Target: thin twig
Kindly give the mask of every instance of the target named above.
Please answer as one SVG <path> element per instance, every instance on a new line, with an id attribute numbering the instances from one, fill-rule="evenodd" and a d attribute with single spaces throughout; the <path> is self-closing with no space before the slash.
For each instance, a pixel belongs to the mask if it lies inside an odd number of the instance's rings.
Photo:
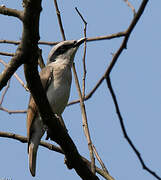
<path id="1" fill-rule="evenodd" d="M 9 114 L 16 114 L 27 113 L 27 110 L 8 110 L 8 109 L 1 106 L 0 105 L 0 110 L 7 112 Z"/>
<path id="2" fill-rule="evenodd" d="M 82 90 L 82 101 L 84 101 L 85 95 L 85 86 L 86 72 L 87 72 L 86 69 L 85 56 L 86 58 L 86 40 L 84 44 L 84 48 L 83 63 L 83 75 Z M 94 145 L 92 143 L 92 147 L 95 154 L 103 169 L 107 174 L 108 172 L 104 164 L 98 154 Z M 77 12 L 81 18 L 84 23 L 84 36 L 86 39 L 86 33 L 87 23 L 80 12 L 77 8 L 75 8 Z M 87 125 L 88 127 L 88 124 Z"/>
<path id="3" fill-rule="evenodd" d="M 25 113 L 28 111 L 26 110 L 8 110 L 8 109 L 3 107 L 2 104 L 5 96 L 10 86 L 10 80 L 9 80 L 6 87 L 5 88 L 2 94 L 2 96 L 0 102 L 0 110 L 3 111 L 4 111 L 10 114 L 21 113 Z"/>
<path id="4" fill-rule="evenodd" d="M 132 5 L 128 0 L 124 0 L 128 6 L 129 6 L 132 10 L 135 17 L 136 13 L 135 9 Z"/>
<path id="5" fill-rule="evenodd" d="M 5 88 L 2 94 L 2 96 L 0 102 L 0 110 L 3 111 L 4 111 L 10 114 L 19 113 L 25 113 L 28 111 L 24 110 L 9 110 L 6 108 L 2 106 L 3 101 L 6 94 L 9 88 L 10 84 L 10 80 L 9 80 L 6 87 Z M 25 86 L 23 82 L 18 76 L 15 72 L 14 76 L 18 79 L 19 83 L 20 81 L 22 85 Z M 7 66 L 7 64 L 2 60 L 0 60 L 0 64 L 1 63 L 5 66 Z"/>
<path id="6" fill-rule="evenodd" d="M 80 12 L 76 6 L 75 9 L 81 18 L 83 22 L 85 25 L 86 27 L 87 23 L 86 21 Z"/>
<path id="7" fill-rule="evenodd" d="M 73 72 L 74 74 L 75 82 L 78 92 L 80 100 L 81 111 L 82 113 L 83 127 L 85 135 L 87 139 L 89 151 L 90 152 L 91 164 L 91 169 L 94 174 L 95 172 L 95 162 L 93 150 L 92 145 L 92 141 L 91 139 L 89 130 L 88 125 L 87 116 L 84 102 L 83 101 L 81 89 L 79 83 L 78 77 L 76 71 L 74 63 L 73 64 Z"/>
<path id="8" fill-rule="evenodd" d="M 63 27 L 60 13 L 57 2 L 57 0 L 54 0 L 54 4 L 56 9 L 56 12 L 57 16 L 60 29 L 62 36 L 62 37 L 65 42 L 66 39 Z"/>
<path id="9" fill-rule="evenodd" d="M 30 91 L 29 90 L 25 84 L 17 74 L 18 73 L 14 73 L 15 78 L 19 81 L 20 84 L 24 87 L 26 91 Z M 6 67 L 7 67 L 7 63 L 6 63 L 2 60 L 0 58 L 0 63 L 4 65 Z"/>
<path id="10" fill-rule="evenodd" d="M 87 38 L 87 42 L 95 41 L 106 40 L 114 39 L 120 37 L 124 37 L 126 34 L 126 32 L 119 32 L 117 33 L 116 33 L 109 35 L 95 37 Z"/>
<path id="11" fill-rule="evenodd" d="M 38 63 L 41 69 L 42 69 L 46 66 L 45 65 L 42 55 L 42 49 L 39 48 L 39 54 Z"/>
<path id="12" fill-rule="evenodd" d="M 86 55 L 87 43 L 85 40 L 84 44 L 84 48 L 83 61 L 83 72 L 82 87 L 82 97 L 84 100 L 85 96 L 85 86 L 86 84 L 85 83 L 87 70 L 86 69 L 86 64 L 85 59 Z M 86 33 L 87 29 L 87 23 L 77 8 L 75 8 L 77 12 L 81 18 L 84 24 L 84 36 L 86 40 L 87 37 Z"/>
<path id="13" fill-rule="evenodd" d="M 103 170 L 107 173 L 108 173 L 108 171 L 102 160 L 99 155 L 94 145 L 92 145 L 93 147 L 93 149 L 97 159 L 99 162 Z"/>
<path id="14" fill-rule="evenodd" d="M 84 99 L 85 101 L 91 98 L 94 93 L 95 93 L 98 88 L 98 86 L 99 88 L 105 78 L 104 75 L 103 75 L 96 84 L 93 88 L 88 94 L 89 95 L 86 95 Z M 67 106 L 73 105 L 79 103 L 80 102 L 79 98 L 78 100 L 76 100 L 69 102 Z"/>
<path id="15" fill-rule="evenodd" d="M 109 35 L 102 36 L 92 37 L 87 38 L 86 41 L 89 42 L 103 40 L 109 40 L 121 37 L 124 37 L 126 34 L 126 32 L 120 32 L 116 33 Z M 50 46 L 58 44 L 60 41 L 49 42 L 47 41 L 39 41 L 38 44 L 44 45 L 48 45 Z M 20 44 L 20 41 L 3 40 L 2 40 L 0 40 L 0 43 L 4 43 L 16 45 Z"/>
<path id="16" fill-rule="evenodd" d="M 18 73 L 14 73 L 15 78 L 19 81 L 19 82 L 25 89 L 25 90 L 29 92 L 29 90 L 25 84 L 17 74 Z"/>
<path id="17" fill-rule="evenodd" d="M 2 104 L 5 96 L 10 86 L 10 80 L 9 80 L 6 87 L 5 88 L 2 94 L 2 96 L 0 102 L 0 109 L 2 106 Z"/>

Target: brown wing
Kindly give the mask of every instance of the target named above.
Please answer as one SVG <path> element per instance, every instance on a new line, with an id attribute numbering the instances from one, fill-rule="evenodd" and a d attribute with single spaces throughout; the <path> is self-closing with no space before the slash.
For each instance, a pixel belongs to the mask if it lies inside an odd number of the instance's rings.
<path id="1" fill-rule="evenodd" d="M 31 94 L 28 107 L 27 116 L 27 132 L 28 142 L 30 138 L 32 133 L 32 124 L 35 118 L 38 113 L 38 109 L 32 96 Z M 46 92 L 48 88 L 51 81 L 53 77 L 53 72 L 52 67 L 48 66 L 44 68 L 43 68 L 41 72 L 40 71 L 40 76 L 41 82 L 45 90 Z"/>

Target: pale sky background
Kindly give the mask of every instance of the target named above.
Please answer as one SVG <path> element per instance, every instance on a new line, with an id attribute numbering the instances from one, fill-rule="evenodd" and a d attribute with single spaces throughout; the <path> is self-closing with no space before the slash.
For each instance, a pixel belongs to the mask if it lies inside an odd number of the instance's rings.
<path id="1" fill-rule="evenodd" d="M 161 0 L 149 1 L 149 2 L 142 16 L 131 35 L 128 43 L 127 50 L 124 50 L 117 62 L 111 74 L 112 84 L 116 94 L 127 132 L 129 136 L 139 151 L 147 166 L 161 177 L 161 80 L 161 21 L 160 23 L 161 15 L 160 10 L 161 4 Z M 123 136 L 111 97 L 105 81 L 104 81 L 92 98 L 85 103 L 88 116 L 88 121 L 93 142 L 111 175 L 117 180 L 155 180 L 155 178 L 147 172 L 143 170 L 139 161 L 135 154 Z M 67 39 L 78 39 L 83 37 L 83 29 L 84 25 L 75 10 L 75 6 L 78 8 L 88 23 L 87 28 L 87 37 L 93 37 L 115 33 L 126 30 L 133 17 L 132 11 L 123 0 L 80 1 L 62 0 L 58 2 L 62 18 L 65 32 Z M 27 145 L 11 139 L 0 138 L 0 179 L 6 178 L 14 180 L 31 180 L 33 179 L 29 171 L 28 162 Z M 117 39 L 92 42 L 87 43 L 87 54 L 86 59 L 87 65 L 86 94 L 90 91 L 103 74 L 107 66 L 110 62 L 112 58 L 112 54 L 119 48 L 122 38 Z M 38 150 L 37 163 L 36 180 L 52 179 L 59 180 L 67 179 L 76 180 L 80 179 L 74 170 L 68 170 L 64 164 L 64 158 L 62 155 L 42 147 Z M 83 132 L 80 108 L 79 104 L 66 108 L 63 114 L 69 133 L 79 150 L 80 154 L 89 159 L 88 146 Z M 62 41 L 54 6 L 53 0 L 43 0 L 42 5 L 43 9 L 40 20 L 40 36 L 43 41 Z M 21 86 L 14 77 L 12 78 L 11 85 L 3 104 L 7 108 L 11 110 L 26 109 L 28 104 L 29 94 Z M 10 132 L 26 136 L 26 114 L 21 114 L 9 115 L 5 112 L 0 111 L 0 131 Z M 20 40 L 21 36 L 22 28 L 21 22 L 15 18 L 0 15 L 0 39 L 15 40 Z M 81 81 L 82 79 L 82 64 L 83 46 L 81 46 L 75 58 L 76 67 Z M 21 9 L 21 1 L 15 0 L 0 0 L 0 5 L 3 4 L 7 7 Z M 0 44 L 0 51 L 14 53 L 17 46 L 6 44 Z M 73 80 L 70 100 L 78 99 L 78 95 Z M 42 45 L 43 55 L 45 61 L 51 47 Z M 134 0 L 131 2 L 137 11 L 142 0 Z M 20 77 L 24 79 L 22 66 L 17 72 Z M 9 62 L 10 57 L 0 56 L 5 62 Z M 0 64 L 0 72 L 4 69 Z"/>

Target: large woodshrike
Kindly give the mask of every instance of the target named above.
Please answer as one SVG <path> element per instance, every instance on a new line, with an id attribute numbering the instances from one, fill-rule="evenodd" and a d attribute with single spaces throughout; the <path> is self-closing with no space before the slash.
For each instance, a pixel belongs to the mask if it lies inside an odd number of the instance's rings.
<path id="1" fill-rule="evenodd" d="M 40 74 L 40 78 L 43 86 L 46 92 L 48 100 L 53 111 L 53 112 L 59 116 L 61 116 L 67 104 L 70 93 L 71 83 L 72 78 L 71 69 L 72 63 L 74 59 L 75 54 L 78 48 L 85 40 L 85 38 L 80 39 L 76 41 L 77 40 L 64 41 L 59 43 L 52 48 L 49 54 L 46 67 L 41 70 Z M 40 116 L 36 105 L 32 96 L 30 98 L 27 115 L 27 130 L 28 144 L 29 162 L 29 166 L 32 176 L 35 176 L 36 164 L 36 159 L 38 147 L 39 144 L 41 139 L 45 132 L 46 128 Z"/>

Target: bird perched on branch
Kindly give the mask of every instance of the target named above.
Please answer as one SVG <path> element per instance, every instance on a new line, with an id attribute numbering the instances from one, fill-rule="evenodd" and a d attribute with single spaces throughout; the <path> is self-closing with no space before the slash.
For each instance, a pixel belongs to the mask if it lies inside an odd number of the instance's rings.
<path id="1" fill-rule="evenodd" d="M 72 76 L 71 72 L 71 68 L 75 55 L 76 52 L 79 47 L 85 40 L 85 38 L 80 39 L 76 41 L 77 40 L 64 41 L 59 43 L 52 48 L 49 54 L 46 67 L 41 70 L 40 74 L 40 78 L 43 86 L 46 92 L 48 100 L 52 109 L 55 114 L 61 117 L 61 115 L 63 112 L 67 104 L 69 98 L 71 85 Z M 41 139 L 45 132 L 46 128 L 39 114 L 38 109 L 36 105 L 32 96 L 30 98 L 27 114 L 27 131 L 28 143 L 29 165 L 30 171 L 33 177 L 34 175 L 35 177 L 36 163 L 36 159 L 38 147 Z M 62 122 L 64 124 L 63 119 Z"/>

